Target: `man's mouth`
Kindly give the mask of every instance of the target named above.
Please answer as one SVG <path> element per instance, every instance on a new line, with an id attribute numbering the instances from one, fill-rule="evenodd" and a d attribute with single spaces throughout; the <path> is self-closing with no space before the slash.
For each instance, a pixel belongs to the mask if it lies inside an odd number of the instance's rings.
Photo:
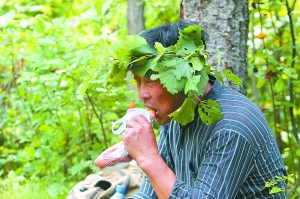
<path id="1" fill-rule="evenodd" d="M 158 117 L 158 111 L 155 109 L 149 106 L 146 106 L 146 108 L 156 117 L 154 118 Z"/>

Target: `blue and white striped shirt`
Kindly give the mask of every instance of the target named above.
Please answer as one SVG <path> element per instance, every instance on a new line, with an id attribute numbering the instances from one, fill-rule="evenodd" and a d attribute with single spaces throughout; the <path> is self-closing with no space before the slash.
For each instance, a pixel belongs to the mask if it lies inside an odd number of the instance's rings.
<path id="1" fill-rule="evenodd" d="M 286 171 L 279 151 L 276 142 L 265 118 L 261 112 L 248 98 L 229 87 L 221 85 L 217 80 L 210 91 L 205 95 L 204 99 L 212 99 L 218 102 L 224 117 L 210 127 L 202 123 L 198 115 L 196 115 L 194 121 L 184 127 L 173 121 L 161 127 L 160 132 L 160 138 L 158 144 L 160 155 L 177 176 L 177 178 L 169 198 L 173 199 L 194 198 L 226 199 L 259 198 L 286 198 L 286 193 L 273 194 L 269 194 L 270 189 L 264 189 L 265 182 L 269 181 L 276 176 L 286 175 Z M 157 198 L 157 197 L 146 175 L 139 190 L 132 198 Z M 279 184 L 280 187 L 286 184 Z"/>

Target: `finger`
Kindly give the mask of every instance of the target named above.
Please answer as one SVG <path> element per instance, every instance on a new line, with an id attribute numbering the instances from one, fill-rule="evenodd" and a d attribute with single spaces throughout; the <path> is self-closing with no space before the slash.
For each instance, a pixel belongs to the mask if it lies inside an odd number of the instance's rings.
<path id="1" fill-rule="evenodd" d="M 122 135 L 122 139 L 124 142 L 124 138 L 130 137 L 130 135 L 131 129 L 127 128 L 126 128 L 122 134 L 121 137 Z"/>
<path id="2" fill-rule="evenodd" d="M 134 117 L 133 120 L 140 124 L 149 123 L 147 119 L 142 115 L 138 115 Z"/>
<path id="3" fill-rule="evenodd" d="M 138 125 L 140 124 L 136 121 L 135 120 L 133 117 L 127 124 L 127 128 L 132 128 Z"/>

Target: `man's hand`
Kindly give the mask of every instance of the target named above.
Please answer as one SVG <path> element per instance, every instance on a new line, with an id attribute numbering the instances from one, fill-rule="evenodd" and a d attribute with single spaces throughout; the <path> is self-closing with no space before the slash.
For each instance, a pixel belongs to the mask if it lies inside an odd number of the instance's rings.
<path id="1" fill-rule="evenodd" d="M 124 131 L 122 135 L 122 138 L 125 146 L 130 156 L 137 161 L 137 163 L 141 166 L 145 161 L 152 160 L 156 158 L 160 158 L 157 145 L 156 139 L 151 125 L 144 116 L 140 115 L 138 115 L 128 122 L 127 127 Z"/>

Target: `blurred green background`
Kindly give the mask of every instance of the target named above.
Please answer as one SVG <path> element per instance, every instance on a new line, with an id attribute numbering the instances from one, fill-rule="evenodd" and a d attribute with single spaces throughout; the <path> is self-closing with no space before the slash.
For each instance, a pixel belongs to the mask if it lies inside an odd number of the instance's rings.
<path id="1" fill-rule="evenodd" d="M 121 140 L 120 136 L 111 133 L 111 122 L 123 116 L 130 101 L 135 101 L 137 107 L 142 107 L 142 103 L 138 100 L 136 92 L 128 91 L 126 82 L 120 82 L 116 85 L 111 85 L 104 89 L 100 83 L 103 76 L 92 82 L 82 101 L 77 98 L 77 90 L 86 75 L 92 53 L 93 45 L 100 37 L 112 43 L 119 37 L 127 34 L 127 1 L 123 0 L 17 0 L 0 0 L 0 144 L 0 198 L 64 198 L 72 187 L 91 173 L 99 171 L 93 165 L 93 161 L 103 150 Z M 273 130 L 288 172 L 293 175 L 288 178 L 291 188 L 290 192 L 295 198 L 300 192 L 298 180 L 300 149 L 296 139 L 299 135 L 298 129 L 300 122 L 299 52 L 300 24 L 299 1 L 270 1 L 249 1 L 250 19 L 248 47 L 248 68 L 247 95 L 261 108 Z M 149 0 L 145 2 L 145 29 L 169 22 L 176 22 L 179 18 L 179 0 Z M 256 38 L 259 32 L 265 32 L 267 36 L 263 39 Z M 291 90 L 289 86 L 292 80 L 294 84 Z M 287 9 L 287 2 L 291 10 Z"/>

